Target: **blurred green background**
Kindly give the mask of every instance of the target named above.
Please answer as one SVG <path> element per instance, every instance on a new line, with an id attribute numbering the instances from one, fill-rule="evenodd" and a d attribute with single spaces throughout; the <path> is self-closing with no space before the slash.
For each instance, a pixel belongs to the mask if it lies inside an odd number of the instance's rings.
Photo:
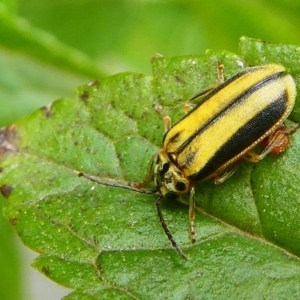
<path id="1" fill-rule="evenodd" d="M 243 35 L 263 40 L 300 45 L 300 0 L 237 0 L 209 1 L 205 0 L 195 1 L 154 1 L 132 0 L 122 1 L 54 0 L 50 1 L 36 0 L 17 1 L 9 0 L 0 1 L 0 128 L 13 122 L 40 107 L 60 97 L 72 96 L 76 86 L 122 71 L 137 71 L 151 75 L 150 58 L 158 53 L 167 56 L 174 56 L 190 54 L 201 54 L 207 49 L 224 49 L 238 53 L 238 39 Z M 20 282 L 24 283 L 22 272 L 24 265 L 19 263 L 18 258 L 20 252 L 17 248 L 11 229 L 6 220 L 0 219 L 1 242 L 0 255 L 0 299 L 33 299 L 32 294 L 24 297 L 24 287 L 20 286 Z M 0 206 L 5 205 L 5 199 L 0 195 Z M 38 299 L 46 299 L 46 295 L 39 295 Z"/>

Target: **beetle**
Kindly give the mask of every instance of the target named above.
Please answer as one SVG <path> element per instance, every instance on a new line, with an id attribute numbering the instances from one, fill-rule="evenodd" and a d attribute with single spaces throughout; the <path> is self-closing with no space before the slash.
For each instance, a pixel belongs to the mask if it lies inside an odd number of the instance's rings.
<path id="1" fill-rule="evenodd" d="M 191 239 L 195 242 L 196 234 L 194 222 L 195 218 L 195 188 L 197 183 L 207 180 L 212 180 L 217 184 L 222 183 L 234 173 L 240 163 L 244 160 L 258 162 L 270 153 L 277 154 L 285 151 L 289 143 L 289 135 L 295 131 L 298 125 L 287 127 L 283 124 L 294 107 L 296 96 L 296 87 L 292 76 L 288 74 L 283 66 L 275 64 L 246 68 L 226 81 L 222 80 L 222 65 L 219 65 L 219 77 L 222 82 L 218 86 L 203 93 L 199 93 L 190 99 L 190 102 L 203 96 L 202 100 L 187 112 L 185 116 L 172 126 L 170 118 L 164 113 L 159 105 L 155 106 L 156 111 L 163 117 L 166 129 L 161 148 L 157 154 L 153 156 L 146 179 L 141 184 L 126 184 L 107 179 L 93 177 L 81 172 L 77 172 L 80 176 L 103 185 L 123 188 L 142 193 L 153 194 L 159 194 L 156 204 L 157 211 L 163 228 L 170 241 L 178 253 L 186 259 L 185 255 L 174 240 L 162 215 L 160 207 L 161 200 L 165 197 L 180 196 L 189 193 L 189 212 L 190 234 Z M 255 148 L 264 141 L 265 148 L 260 153 L 256 153 Z M 153 189 L 144 187 L 153 179 L 155 185 Z"/>

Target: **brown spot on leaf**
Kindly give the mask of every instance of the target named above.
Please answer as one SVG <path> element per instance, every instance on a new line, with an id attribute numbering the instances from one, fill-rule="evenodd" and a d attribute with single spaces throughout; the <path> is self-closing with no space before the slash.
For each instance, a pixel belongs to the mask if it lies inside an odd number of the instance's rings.
<path id="1" fill-rule="evenodd" d="M 174 77 L 176 82 L 178 83 L 185 84 L 185 81 L 179 76 L 177 75 Z"/>
<path id="2" fill-rule="evenodd" d="M 52 114 L 51 113 L 51 109 L 52 103 L 49 104 L 41 108 L 45 111 L 44 112 L 46 118 L 50 118 Z"/>
<path id="3" fill-rule="evenodd" d="M 158 53 L 156 55 L 151 58 L 151 63 L 153 63 L 158 60 L 163 58 L 163 55 L 162 55 Z"/>
<path id="4" fill-rule="evenodd" d="M 1 193 L 6 199 L 9 198 L 10 195 L 12 191 L 12 187 L 11 187 L 7 185 L 3 185 L 1 186 L 0 187 L 0 191 Z"/>
<path id="5" fill-rule="evenodd" d="M 17 152 L 17 148 L 15 144 L 16 142 L 16 128 L 17 126 L 13 124 L 13 125 L 8 126 L 1 129 L 0 132 L 0 158 L 3 156 Z"/>
<path id="6" fill-rule="evenodd" d="M 44 265 L 41 269 L 41 272 L 45 274 L 45 275 L 49 277 L 51 273 L 49 268 L 45 266 Z"/>
<path id="7" fill-rule="evenodd" d="M 90 91 L 83 91 L 83 92 L 80 96 L 81 100 L 84 100 L 82 101 L 87 102 L 87 100 L 88 100 L 90 95 L 89 92 Z"/>
<path id="8" fill-rule="evenodd" d="M 17 217 L 13 217 L 9 219 L 10 224 L 14 226 L 16 226 L 18 219 Z"/>

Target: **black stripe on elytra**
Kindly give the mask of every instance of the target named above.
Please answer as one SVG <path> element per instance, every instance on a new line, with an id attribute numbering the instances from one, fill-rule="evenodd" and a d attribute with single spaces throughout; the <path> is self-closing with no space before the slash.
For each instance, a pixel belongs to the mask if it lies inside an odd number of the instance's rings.
<path id="1" fill-rule="evenodd" d="M 194 138 L 206 130 L 212 125 L 219 120 L 222 116 L 226 114 L 228 110 L 231 110 L 234 106 L 238 105 L 242 105 L 242 102 L 247 100 L 249 96 L 264 86 L 268 84 L 272 81 L 275 81 L 281 78 L 281 76 L 285 74 L 282 71 L 281 73 L 277 73 L 272 75 L 257 83 L 247 90 L 242 93 L 232 101 L 221 111 L 217 114 L 205 124 L 201 127 L 200 127 L 185 141 L 178 148 L 176 152 L 177 155 L 184 151 L 185 148 L 192 142 Z"/>
<path id="2" fill-rule="evenodd" d="M 216 153 L 197 174 L 192 175 L 190 178 L 196 181 L 199 181 L 204 179 L 215 172 L 216 170 L 228 161 L 236 156 L 256 141 L 268 131 L 280 118 L 286 110 L 287 102 L 286 100 L 288 96 L 286 92 L 284 92 L 274 101 L 267 107 L 258 114 L 248 122 L 233 135 Z"/>
<path id="3" fill-rule="evenodd" d="M 264 68 L 260 66 L 258 67 L 252 67 L 244 70 L 238 73 L 221 84 L 219 85 L 210 92 L 205 96 L 203 98 L 201 102 L 199 103 L 191 110 L 181 119 L 177 122 L 173 124 L 173 128 L 175 126 L 190 115 L 196 109 L 207 101 L 210 100 L 211 97 L 216 94 L 226 86 L 237 79 L 237 78 L 241 77 L 245 74 L 248 73 L 248 74 L 253 72 L 259 69 Z M 170 138 L 171 143 L 172 142 L 176 141 L 177 137 L 181 134 L 181 132 L 177 132 L 174 136 Z M 163 143 L 168 133 L 168 132 L 165 132 L 163 139 Z M 234 98 L 232 102 L 236 101 L 235 100 Z"/>
<path id="4" fill-rule="evenodd" d="M 210 92 L 205 96 L 204 96 L 202 100 L 180 120 L 173 125 L 173 127 L 183 119 L 184 119 L 190 115 L 195 110 L 200 106 L 202 105 L 221 90 L 240 77 L 244 76 L 243 75 L 255 72 L 255 71 L 264 68 L 261 66 L 257 66 L 259 67 L 251 67 L 244 70 L 238 73 L 232 77 L 228 79 L 224 82 L 219 85 Z M 236 101 L 235 100 L 234 98 L 232 102 Z M 271 77 L 267 77 L 267 79 L 269 78 Z"/>
<path id="5" fill-rule="evenodd" d="M 226 86 L 233 82 L 237 79 L 245 75 L 246 74 L 250 74 L 260 69 L 264 68 L 263 66 L 259 66 L 257 67 L 251 67 L 244 70 L 231 77 L 224 82 L 219 85 L 215 88 L 206 96 L 203 99 L 193 110 L 200 106 L 206 101 L 214 95 L 216 94 Z M 191 113 L 192 111 L 188 112 Z M 271 77 L 266 77 L 269 78 Z"/>

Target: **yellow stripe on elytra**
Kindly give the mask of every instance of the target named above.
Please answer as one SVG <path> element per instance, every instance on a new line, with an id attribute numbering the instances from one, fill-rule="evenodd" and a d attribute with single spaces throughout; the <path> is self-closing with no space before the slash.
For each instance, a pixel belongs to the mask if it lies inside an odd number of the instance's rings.
<path id="1" fill-rule="evenodd" d="M 190 176 L 195 174 L 201 170 L 206 164 L 227 141 L 241 128 L 274 101 L 280 95 L 284 94 L 286 86 L 281 79 L 277 79 L 270 82 L 253 93 L 238 105 L 232 107 L 227 111 L 221 117 L 217 119 L 201 133 L 192 140 L 177 157 L 177 165 L 184 169 L 185 176 Z M 188 160 L 191 156 L 193 157 L 192 162 Z"/>
<path id="2" fill-rule="evenodd" d="M 201 128 L 214 118 L 234 101 L 240 95 L 249 90 L 249 88 L 267 78 L 271 75 L 282 72 L 286 69 L 279 65 L 268 65 L 261 67 L 255 68 L 250 72 L 248 72 L 237 78 L 233 81 L 224 86 L 221 90 L 214 94 L 206 101 L 198 107 L 193 110 L 185 117 L 171 128 L 165 137 L 164 144 L 164 149 L 169 153 L 176 153 L 181 146 Z"/>

